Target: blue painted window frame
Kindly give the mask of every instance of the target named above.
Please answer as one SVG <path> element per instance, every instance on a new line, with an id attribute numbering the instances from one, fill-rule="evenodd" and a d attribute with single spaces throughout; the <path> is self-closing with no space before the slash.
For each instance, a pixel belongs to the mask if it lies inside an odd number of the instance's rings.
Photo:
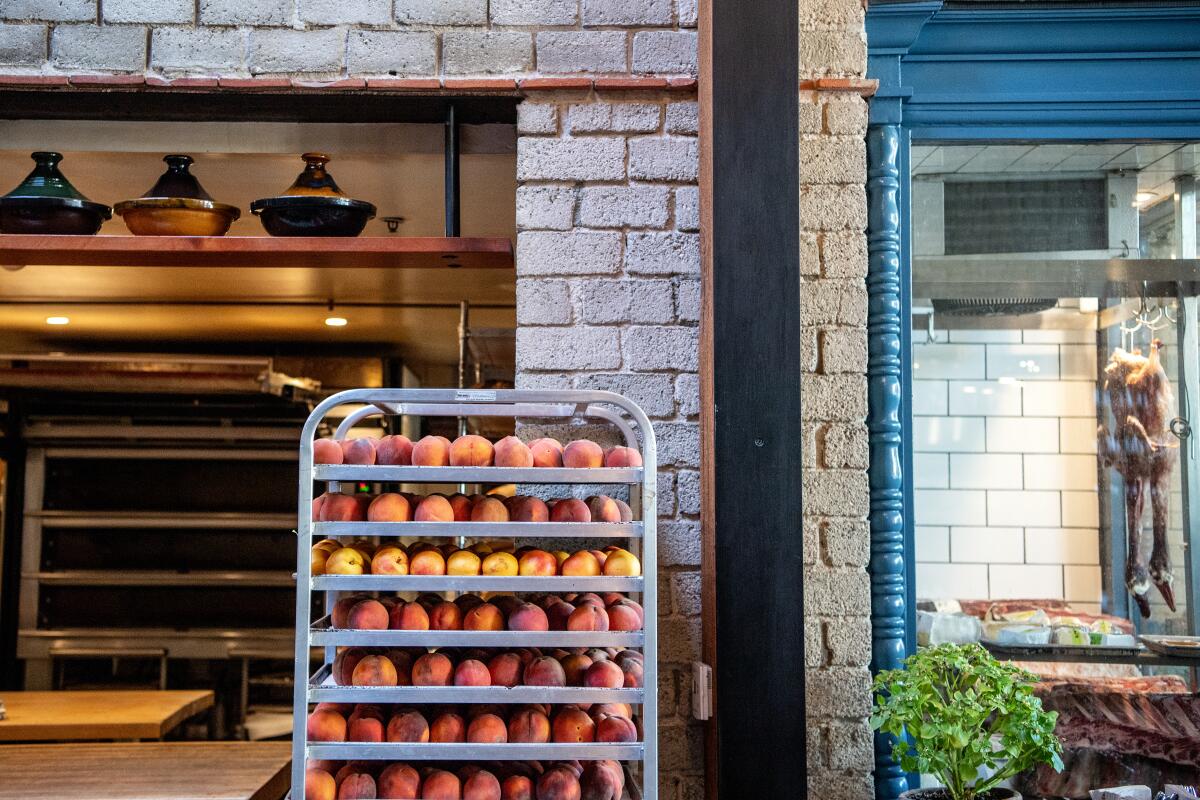
<path id="1" fill-rule="evenodd" d="M 871 102 L 868 138 L 869 266 L 869 411 L 872 561 L 873 670 L 892 668 L 915 649 L 915 578 L 911 427 L 911 232 L 909 154 L 912 144 L 926 142 L 1200 140 L 1200 7 L 1023 8 L 993 9 L 946 8 L 941 2 L 871 4 L 867 10 L 868 76 L 879 81 L 879 90 Z M 911 784 L 890 759 L 890 740 L 877 736 L 875 786 L 878 800 L 891 800 Z M 900 497 L 902 537 L 897 540 L 893 501 Z M 894 573 L 897 545 L 905 579 L 900 589 Z M 896 331 L 900 348 L 898 371 L 894 356 Z M 899 391 L 899 413 L 888 402 Z M 894 445 L 895 428 L 900 432 L 899 453 Z"/>

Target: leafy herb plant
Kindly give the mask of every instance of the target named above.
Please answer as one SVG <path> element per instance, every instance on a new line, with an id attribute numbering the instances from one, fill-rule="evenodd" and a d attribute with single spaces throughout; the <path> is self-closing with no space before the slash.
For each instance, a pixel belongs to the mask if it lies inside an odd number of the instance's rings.
<path id="1" fill-rule="evenodd" d="M 1053 733 L 1058 713 L 1045 711 L 1032 689 L 1037 677 L 1008 663 L 999 662 L 978 644 L 944 644 L 920 650 L 905 661 L 905 668 L 880 673 L 875 680 L 876 704 L 871 722 L 873 728 L 895 736 L 893 756 L 906 772 L 932 774 L 945 788 L 951 800 L 974 800 L 1005 780 L 1045 762 L 1062 771 L 1062 745 Z M 991 776 L 978 779 L 980 768 L 986 768 Z"/>

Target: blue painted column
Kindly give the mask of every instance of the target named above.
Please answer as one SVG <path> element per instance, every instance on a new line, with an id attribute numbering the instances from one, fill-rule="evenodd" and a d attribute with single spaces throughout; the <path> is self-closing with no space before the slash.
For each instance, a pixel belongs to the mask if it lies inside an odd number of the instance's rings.
<path id="1" fill-rule="evenodd" d="M 902 301 L 901 294 L 900 127 L 894 124 L 876 124 L 868 128 L 868 322 L 868 408 L 871 559 L 869 565 L 871 583 L 873 639 L 872 672 L 900 667 L 906 654 L 905 635 L 906 609 L 902 410 Z M 905 774 L 891 758 L 892 737 L 878 733 L 875 738 L 875 791 L 877 800 L 892 800 L 908 788 Z"/>

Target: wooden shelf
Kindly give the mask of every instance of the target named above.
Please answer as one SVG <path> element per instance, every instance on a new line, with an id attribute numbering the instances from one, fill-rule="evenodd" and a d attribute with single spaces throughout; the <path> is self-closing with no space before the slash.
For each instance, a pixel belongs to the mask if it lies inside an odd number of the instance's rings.
<path id="1" fill-rule="evenodd" d="M 428 268 L 513 269 L 514 263 L 512 244 L 508 238 L 385 237 L 266 237 L 52 236 L 0 234 L 0 264 L 7 266 L 45 265 L 50 266 L 177 267 L 412 269 Z"/>

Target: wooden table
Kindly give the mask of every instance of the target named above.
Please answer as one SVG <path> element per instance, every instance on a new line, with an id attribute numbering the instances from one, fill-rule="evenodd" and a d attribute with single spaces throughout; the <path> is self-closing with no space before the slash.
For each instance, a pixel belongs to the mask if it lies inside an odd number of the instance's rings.
<path id="1" fill-rule="evenodd" d="M 288 790 L 291 748 L 289 742 L 155 742 L 147 743 L 103 743 L 23 745 L 0 745 L 0 800 L 34 800 L 41 798 L 60 800 L 280 800 Z"/>
<path id="2" fill-rule="evenodd" d="M 209 690 L 97 690 L 93 691 L 26 691 L 0 692 L 8 717 L 0 721 L 0 742 L 33 741 L 158 739 L 188 718 L 214 705 L 214 693 Z"/>

